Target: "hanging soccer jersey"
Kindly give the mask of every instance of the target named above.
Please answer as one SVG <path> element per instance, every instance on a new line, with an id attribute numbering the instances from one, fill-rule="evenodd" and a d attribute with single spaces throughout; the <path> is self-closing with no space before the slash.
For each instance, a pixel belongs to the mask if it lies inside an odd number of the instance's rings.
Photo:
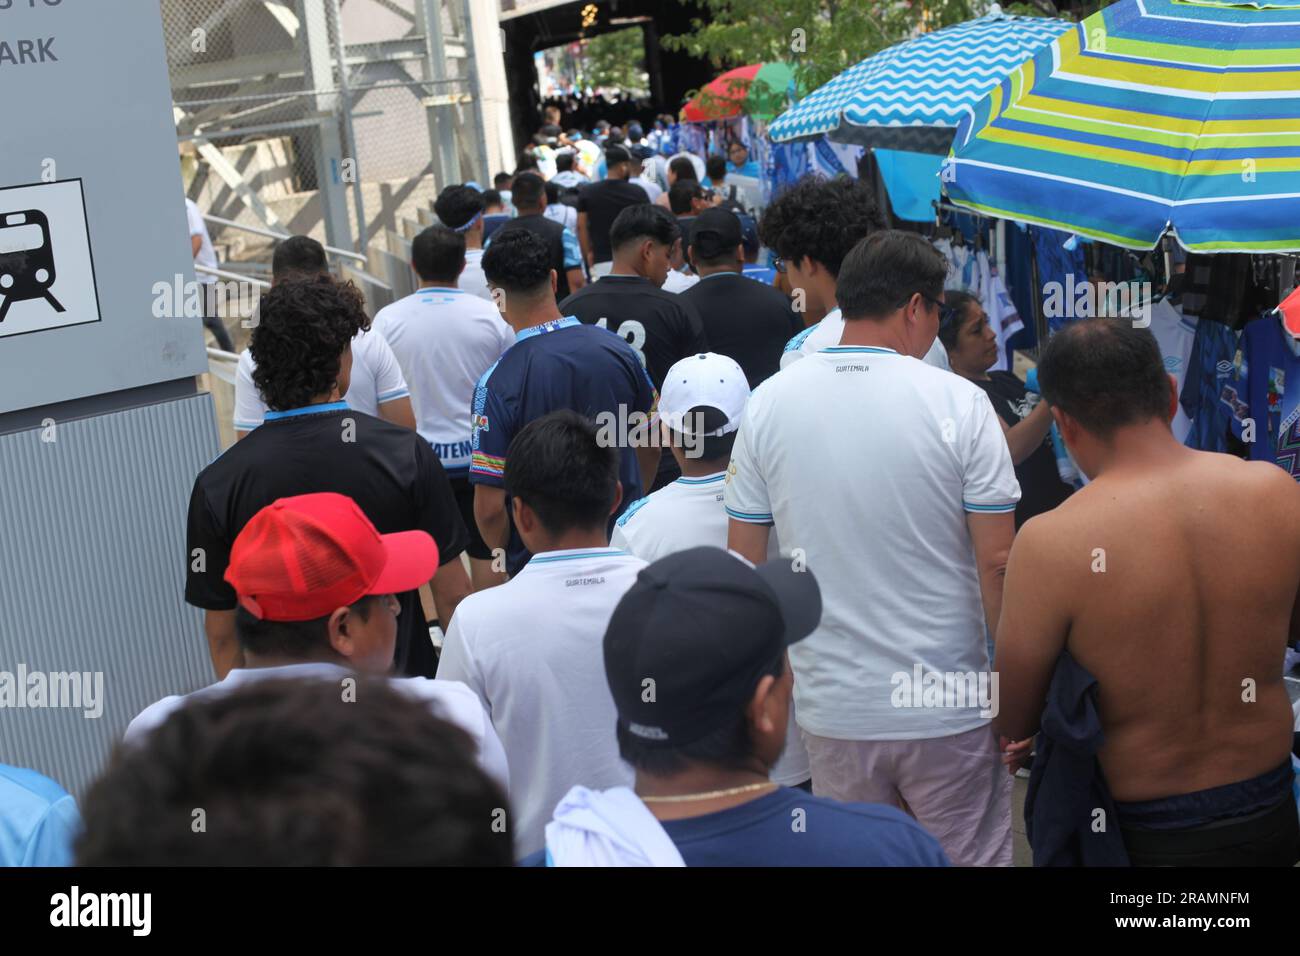
<path id="1" fill-rule="evenodd" d="M 1223 323 L 1203 318 L 1197 326 L 1189 364 L 1189 372 L 1180 396 L 1181 406 L 1191 420 L 1191 425 L 1184 443 L 1188 446 L 1207 451 L 1226 452 L 1230 424 L 1249 410 L 1240 397 L 1235 365 L 1238 346 L 1238 333 Z"/>
<path id="2" fill-rule="evenodd" d="M 1248 445 L 1251 459 L 1275 461 L 1295 476 L 1294 446 L 1289 451 L 1283 447 L 1288 432 L 1294 433 L 1296 421 L 1300 416 L 1300 357 L 1292 350 L 1290 338 L 1275 314 L 1271 313 L 1246 324 L 1242 331 L 1244 350 L 1243 381 L 1253 428 Z"/>

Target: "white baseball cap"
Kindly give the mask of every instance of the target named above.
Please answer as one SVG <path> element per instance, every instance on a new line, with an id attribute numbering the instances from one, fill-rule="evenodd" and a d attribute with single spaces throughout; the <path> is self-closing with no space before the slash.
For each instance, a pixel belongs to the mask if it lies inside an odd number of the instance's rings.
<path id="1" fill-rule="evenodd" d="M 687 413 L 700 406 L 716 408 L 725 415 L 727 421 L 720 427 L 704 433 L 698 437 L 714 437 L 728 434 L 738 429 L 741 416 L 750 395 L 750 389 L 744 372 L 736 361 L 724 355 L 710 352 L 693 355 L 680 360 L 669 369 L 660 394 L 659 416 L 674 432 L 695 434 L 695 430 L 685 426 Z"/>

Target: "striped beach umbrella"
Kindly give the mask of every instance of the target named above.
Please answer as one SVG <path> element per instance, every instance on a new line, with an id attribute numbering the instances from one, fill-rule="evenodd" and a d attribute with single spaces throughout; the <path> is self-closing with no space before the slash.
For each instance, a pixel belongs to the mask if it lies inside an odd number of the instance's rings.
<path id="1" fill-rule="evenodd" d="M 942 174 L 949 197 L 957 204 L 1000 217 L 1046 225 L 1133 249 L 1151 249 L 1168 229 L 1187 250 L 1202 252 L 1275 252 L 1300 249 L 1300 0 L 1258 0 L 1234 5 L 1180 0 L 1121 0 L 1082 21 L 1013 72 L 970 111 L 959 128 Z"/>
<path id="2" fill-rule="evenodd" d="M 915 37 L 877 53 L 841 73 L 780 116 L 769 128 L 769 137 L 777 143 L 830 136 L 831 140 L 887 148 L 946 154 L 961 116 L 1014 68 L 1073 25 L 1062 20 L 1006 15 L 997 11 L 983 17 Z"/>
<path id="3" fill-rule="evenodd" d="M 746 114 L 758 119 L 768 120 L 788 104 L 787 91 L 793 82 L 793 74 L 788 64 L 775 62 L 748 65 L 727 71 L 708 83 L 682 109 L 682 119 L 688 122 L 705 122 L 731 118 Z"/>

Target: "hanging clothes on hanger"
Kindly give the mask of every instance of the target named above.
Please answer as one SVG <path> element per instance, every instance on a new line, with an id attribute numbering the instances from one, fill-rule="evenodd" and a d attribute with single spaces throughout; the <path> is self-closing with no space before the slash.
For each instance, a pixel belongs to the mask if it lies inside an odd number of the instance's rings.
<path id="1" fill-rule="evenodd" d="M 1175 378 L 1180 396 L 1183 392 L 1196 335 L 1198 320 L 1183 315 L 1181 310 L 1166 297 L 1152 304 L 1150 314 L 1150 330 L 1156 339 L 1159 346 L 1166 371 Z M 1184 442 L 1191 427 L 1191 420 L 1181 401 L 1170 427 L 1178 442 Z"/>
<path id="2" fill-rule="evenodd" d="M 1283 464 L 1281 446 L 1284 434 L 1300 419 L 1300 358 L 1293 349 L 1295 342 L 1284 330 L 1277 314 L 1271 311 L 1245 324 L 1241 334 L 1244 357 L 1240 373 L 1241 389 L 1254 430 L 1246 436 L 1254 439 L 1247 442 L 1250 459 L 1279 463 L 1295 476 L 1293 459 Z"/>
<path id="3" fill-rule="evenodd" d="M 1227 452 L 1231 425 L 1237 416 L 1238 374 L 1238 333 L 1223 322 L 1202 317 L 1198 322 L 1189 362 L 1189 371 L 1180 396 L 1180 404 L 1192 422 L 1183 444 L 1205 451 Z"/>

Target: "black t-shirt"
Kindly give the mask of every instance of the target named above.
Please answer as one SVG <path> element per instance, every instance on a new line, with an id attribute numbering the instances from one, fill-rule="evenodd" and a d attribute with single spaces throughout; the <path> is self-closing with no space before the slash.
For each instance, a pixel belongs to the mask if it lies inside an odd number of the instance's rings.
<path id="1" fill-rule="evenodd" d="M 641 358 L 656 389 L 661 389 L 669 368 L 679 360 L 688 356 L 708 351 L 710 347 L 700 317 L 693 306 L 677 294 L 664 292 L 647 279 L 637 276 L 607 275 L 586 286 L 567 298 L 559 307 L 563 315 L 576 317 L 585 324 L 602 326 L 622 337 Z M 680 472 L 670 452 L 665 448 L 651 492 L 680 477 Z"/>
<path id="2" fill-rule="evenodd" d="M 497 231 L 497 235 L 502 235 L 514 230 L 527 230 L 545 242 L 550 252 L 552 266 L 556 271 L 557 279 L 556 298 L 560 302 L 571 293 L 567 273 L 563 236 L 566 228 L 561 224 L 540 214 L 530 214 L 519 216 L 509 221 Z"/>
<path id="3" fill-rule="evenodd" d="M 668 369 L 682 358 L 709 350 L 710 346 L 700 316 L 693 305 L 680 295 L 663 291 L 641 276 L 607 275 L 586 286 L 563 301 L 559 307 L 564 316 L 572 315 L 585 324 L 603 326 L 623 337 L 641 357 L 657 390 L 661 389 Z"/>
<path id="4" fill-rule="evenodd" d="M 1057 507 L 1072 493 L 1073 488 L 1060 480 L 1050 436 L 1045 436 L 1043 442 L 1028 458 L 1014 469 L 1023 494 L 1016 508 L 1015 521 L 1017 529 L 1032 517 Z M 989 381 L 974 380 L 988 395 L 997 414 L 1010 426 L 1014 426 L 1030 414 L 1033 408 L 1025 384 L 1009 371 L 991 371 Z"/>
<path id="5" fill-rule="evenodd" d="M 423 529 L 436 540 L 441 565 L 458 558 L 467 546 L 468 535 L 445 472 L 429 444 L 413 431 L 353 410 L 342 403 L 331 403 L 266 421 L 204 469 L 196 479 L 190 500 L 187 527 L 187 556 L 203 548 L 205 570 L 196 572 L 192 560 L 188 565 L 185 596 L 188 603 L 209 610 L 234 610 L 237 596 L 224 577 L 235 536 L 260 509 L 282 497 L 332 491 L 352 498 L 382 534 Z M 417 590 L 397 596 L 401 604 L 394 664 L 397 674 L 434 677 L 436 662 Z"/>
<path id="6" fill-rule="evenodd" d="M 692 305 L 700 316 L 711 349 L 735 360 L 744 370 L 750 387 L 754 388 L 779 370 L 779 364 L 786 342 L 804 329 L 803 322 L 793 310 L 789 300 L 776 289 L 737 273 L 713 273 L 679 294 Z"/>
<path id="7" fill-rule="evenodd" d="M 590 244 L 594 262 L 612 261 L 610 231 L 617 214 L 628 206 L 647 203 L 648 195 L 643 188 L 626 180 L 604 180 L 579 187 L 578 211 L 587 213 L 588 240 Z"/>

